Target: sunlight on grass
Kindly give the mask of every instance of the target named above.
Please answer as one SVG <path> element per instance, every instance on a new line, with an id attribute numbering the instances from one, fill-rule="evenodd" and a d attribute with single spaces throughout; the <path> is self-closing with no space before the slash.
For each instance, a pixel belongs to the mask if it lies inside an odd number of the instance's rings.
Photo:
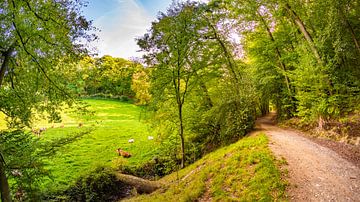
<path id="1" fill-rule="evenodd" d="M 63 128 L 59 127 L 60 123 L 55 124 L 55 128 L 51 128 L 51 124 L 46 124 L 46 121 L 35 123 L 39 127 L 48 127 L 45 133 L 41 135 L 41 141 L 47 141 L 56 138 L 69 136 L 81 131 L 89 130 L 91 132 L 83 137 L 79 140 L 67 145 L 60 149 L 56 156 L 48 160 L 48 164 L 47 169 L 51 170 L 52 178 L 43 183 L 43 188 L 45 192 L 51 192 L 64 189 L 75 180 L 79 176 L 100 165 L 104 165 L 111 166 L 114 161 L 119 158 L 115 150 L 120 147 L 132 154 L 132 157 L 125 162 L 129 164 L 137 164 L 152 158 L 152 152 L 157 146 L 156 141 L 146 139 L 149 133 L 147 124 L 142 120 L 140 120 L 140 115 L 143 113 L 141 108 L 132 104 L 124 103 L 113 100 L 101 100 L 89 99 L 84 101 L 90 105 L 90 110 L 95 112 L 90 118 L 85 115 L 81 116 L 66 112 L 61 124 L 65 124 Z M 127 142 L 131 138 L 135 139 L 134 143 Z M 83 127 L 79 128 L 77 124 L 83 122 Z"/>
<path id="2" fill-rule="evenodd" d="M 254 137 L 247 137 L 229 146 L 220 149 L 207 155 L 200 160 L 186 168 L 163 178 L 159 181 L 170 185 L 149 195 L 143 195 L 130 199 L 130 201 L 196 201 L 202 198 L 208 201 L 210 197 L 214 201 L 267 201 L 286 200 L 285 193 L 286 182 L 281 177 L 281 173 L 278 168 L 278 163 L 268 148 L 268 140 L 266 136 L 262 134 Z"/>

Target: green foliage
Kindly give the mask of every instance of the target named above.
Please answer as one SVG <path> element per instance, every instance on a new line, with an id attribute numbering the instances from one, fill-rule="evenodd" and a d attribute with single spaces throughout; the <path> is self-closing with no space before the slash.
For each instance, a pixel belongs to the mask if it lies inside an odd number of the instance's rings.
<path id="1" fill-rule="evenodd" d="M 281 177 L 277 162 L 268 148 L 268 138 L 263 134 L 253 137 L 247 137 L 233 144 L 215 151 L 207 155 L 188 167 L 163 178 L 160 181 L 170 186 L 148 195 L 139 196 L 131 199 L 128 201 L 196 201 L 202 199 L 211 199 L 215 201 L 230 201 L 234 200 L 247 201 L 270 201 L 285 200 L 285 193 L 286 183 Z"/>
<path id="2" fill-rule="evenodd" d="M 149 70 L 145 69 L 143 70 L 141 70 L 133 74 L 132 81 L 131 89 L 135 92 L 136 103 L 139 105 L 146 105 L 150 102 L 151 96 L 149 91 L 150 87 Z"/>
<path id="3" fill-rule="evenodd" d="M 11 1 L 1 1 L 0 6 L 2 10 L 0 17 L 2 20 L 2 26 L 0 29 L 1 36 L 0 43 L 1 60 L 0 75 L 0 110 L 7 115 L 10 126 L 29 125 L 33 115 L 45 111 L 54 120 L 58 120 L 58 108 L 64 104 L 64 101 L 73 102 L 71 98 L 71 91 L 67 86 L 66 77 L 65 73 L 71 68 L 71 63 L 78 60 L 87 51 L 84 43 L 80 44 L 77 42 L 82 41 L 84 42 L 93 40 L 94 36 L 88 34 L 87 31 L 92 30 L 91 24 L 82 16 L 78 12 L 83 5 L 82 1 L 64 1 L 60 2 L 50 1 L 45 2 L 13 0 Z"/>
<path id="4" fill-rule="evenodd" d="M 90 22 L 80 15 L 79 11 L 83 5 L 83 1 L 31 1 L 13 0 L 0 2 L 1 11 L 0 15 L 1 23 L 0 32 L 1 36 L 0 41 L 0 111 L 5 114 L 10 133 L 15 129 L 23 130 L 24 126 L 30 126 L 35 114 L 44 114 L 51 121 L 60 121 L 59 108 L 65 105 L 71 106 L 75 101 L 72 97 L 73 93 L 67 82 L 66 70 L 71 69 L 71 63 L 79 60 L 83 55 L 87 54 L 86 43 L 92 40 L 96 37 L 87 33 L 93 29 Z M 30 174 L 34 176 L 28 186 L 37 186 L 38 174 L 34 168 L 41 165 L 36 165 L 37 161 L 25 154 L 23 154 L 31 159 L 23 162 L 19 161 L 17 165 L 18 169 L 24 169 L 28 166 L 35 172 Z M 1 182 L 0 193 L 4 201 L 11 200 L 5 173 L 1 170 Z M 36 151 L 30 144 L 35 144 L 30 138 L 28 145 L 21 140 L 28 138 L 27 133 L 14 132 L 14 138 L 12 144 L 18 142 L 31 148 Z M 19 157 L 21 150 L 17 153 L 7 154 L 10 159 Z M 30 190 L 28 195 L 31 199 L 36 197 L 31 195 L 34 191 Z M 26 165 L 29 161 L 34 161 L 34 165 Z M 4 164 L 0 161 L 0 167 L 4 169 Z"/>
<path id="5" fill-rule="evenodd" d="M 217 146 L 231 142 L 242 136 L 253 126 L 254 118 L 254 107 L 250 106 L 254 103 L 254 96 L 248 92 L 253 93 L 253 89 L 247 77 L 243 72 L 246 65 L 235 60 L 232 52 L 233 48 L 230 42 L 226 39 L 227 24 L 222 21 L 221 15 L 213 15 L 211 8 L 205 4 L 186 2 L 172 5 L 167 12 L 162 14 L 157 21 L 153 23 L 150 31 L 138 40 L 138 45 L 148 53 L 144 56 L 150 67 L 150 91 L 152 99 L 150 103 L 150 108 L 154 113 L 152 120 L 155 130 L 162 139 L 162 151 L 171 156 L 171 161 L 176 163 L 178 158 L 185 160 L 190 163 L 203 155 L 209 145 Z M 226 31 L 220 29 L 220 24 L 225 27 Z M 177 132 L 179 137 L 174 136 Z M 179 143 L 181 147 L 175 146 Z"/>
<path id="6" fill-rule="evenodd" d="M 353 19 L 359 17 L 358 12 L 359 1 L 328 1 L 322 0 L 311 2 L 304 2 L 299 0 L 285 1 L 270 1 L 266 0 L 256 1 L 221 1 L 213 0 L 211 4 L 224 13 L 225 18 L 234 20 L 233 29 L 243 36 L 243 40 L 239 44 L 245 49 L 245 60 L 250 67 L 251 76 L 256 87 L 258 98 L 258 107 L 263 115 L 267 110 L 270 102 L 277 108 L 278 118 L 287 119 L 297 115 L 308 121 L 314 121 L 320 118 L 326 120 L 339 117 L 355 109 L 354 105 L 359 99 L 359 71 L 358 66 L 360 61 L 358 57 L 360 53 L 359 38 L 356 34 L 356 30 L 359 30 L 359 23 Z"/>
<path id="7" fill-rule="evenodd" d="M 18 130 L 13 131 L 1 131 L 0 136 L 0 152 L 4 158 L 7 169 L 11 187 L 14 197 L 17 192 L 21 200 L 39 200 L 42 194 L 41 189 L 43 182 L 47 179 L 52 176 L 48 168 L 47 159 L 52 157 L 66 145 L 74 142 L 82 138 L 86 134 L 90 131 L 85 130 L 78 133 L 74 133 L 68 136 L 45 141 L 41 141 L 32 134 L 31 133 Z"/>
<path id="8" fill-rule="evenodd" d="M 45 165 L 43 156 L 41 156 L 39 147 L 40 145 L 37 139 L 32 135 L 23 131 L 18 130 L 14 131 L 0 131 L 0 152 L 6 164 L 7 170 L 7 175 L 11 183 L 10 185 L 14 195 L 17 191 L 18 192 L 28 193 L 20 198 L 24 199 L 33 199 L 31 200 L 39 199 L 39 195 L 40 191 L 39 189 L 42 179 L 50 174 L 48 172 L 44 167 Z"/>
<path id="9" fill-rule="evenodd" d="M 109 56 L 104 56 L 100 58 L 91 58 L 89 57 L 85 58 L 77 64 L 75 65 L 77 71 L 73 72 L 69 72 L 71 79 L 69 82 L 78 94 L 84 96 L 99 96 L 112 98 L 123 97 L 133 97 L 137 91 L 133 91 L 132 87 L 133 79 L 133 75 L 137 75 L 142 72 L 142 68 L 140 64 L 133 62 L 120 58 L 116 58 Z"/>
<path id="10" fill-rule="evenodd" d="M 67 201 L 85 201 L 89 202 L 94 201 L 94 202 L 99 201 L 114 201 L 118 199 L 128 195 L 129 190 L 131 190 L 131 187 L 117 180 L 113 170 L 106 168 L 102 167 L 98 167 L 92 171 L 87 174 L 82 176 L 68 189 L 64 193 Z"/>
<path id="11" fill-rule="evenodd" d="M 140 163 L 136 165 L 132 164 L 128 164 L 127 162 L 116 162 L 115 168 L 119 170 L 122 173 L 137 176 L 143 178 L 152 180 L 156 180 L 177 170 L 180 167 L 176 164 L 180 164 L 178 162 L 174 162 L 174 159 L 171 158 L 167 155 L 163 155 L 165 154 L 161 151 L 155 156 L 154 156 L 152 160 L 150 160 Z"/>

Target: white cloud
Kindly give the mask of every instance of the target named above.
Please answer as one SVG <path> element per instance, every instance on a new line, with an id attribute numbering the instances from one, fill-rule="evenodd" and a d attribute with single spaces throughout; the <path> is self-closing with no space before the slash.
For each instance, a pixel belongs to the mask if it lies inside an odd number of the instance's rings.
<path id="1" fill-rule="evenodd" d="M 116 0 L 114 8 L 103 14 L 94 21 L 94 26 L 102 31 L 96 34 L 99 36 L 99 40 L 91 45 L 98 49 L 99 56 L 108 55 L 124 58 L 139 57 L 143 54 L 138 52 L 139 48 L 136 43 L 135 38 L 144 35 L 151 26 L 151 22 L 155 20 L 156 18 L 155 14 L 147 8 L 147 9 L 143 7 L 140 0 Z M 166 5 L 170 4 L 172 0 L 161 0 L 157 1 L 149 0 L 158 8 L 164 10 Z M 206 2 L 209 0 L 197 0 L 201 2 Z M 186 0 L 179 0 L 182 1 Z"/>
<path id="2" fill-rule="evenodd" d="M 149 15 L 143 7 L 138 4 L 136 0 L 118 0 L 117 5 L 114 9 L 106 13 L 99 18 L 94 21 L 94 25 L 102 31 L 98 35 L 100 40 L 92 45 L 96 46 L 99 51 L 99 56 L 106 55 L 111 55 L 117 57 L 129 58 L 135 56 L 139 56 L 142 54 L 135 52 L 139 49 L 135 41 L 135 37 L 142 36 L 151 25 L 151 21 L 153 21 L 153 17 Z"/>

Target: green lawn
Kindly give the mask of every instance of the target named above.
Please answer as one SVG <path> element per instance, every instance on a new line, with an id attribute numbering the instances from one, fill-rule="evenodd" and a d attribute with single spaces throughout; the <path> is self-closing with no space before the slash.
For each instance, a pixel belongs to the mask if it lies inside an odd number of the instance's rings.
<path id="1" fill-rule="evenodd" d="M 113 100 L 102 100 L 89 99 L 83 100 L 91 106 L 89 109 L 95 111 L 95 115 L 79 116 L 67 112 L 63 120 L 64 128 L 61 128 L 61 123 L 57 123 L 54 128 L 50 128 L 51 124 L 47 124 L 46 121 L 38 122 L 37 127 L 50 127 L 46 132 L 41 136 L 42 141 L 46 141 L 55 138 L 64 137 L 80 131 L 91 130 L 91 132 L 80 139 L 63 147 L 54 158 L 48 160 L 48 168 L 54 177 L 44 182 L 44 191 L 47 192 L 66 188 L 70 184 L 78 177 L 99 165 L 111 165 L 119 159 L 123 162 L 122 157 L 118 157 L 115 150 L 120 147 L 132 154 L 132 157 L 126 160 L 125 163 L 132 164 L 137 164 L 152 158 L 152 152 L 157 146 L 156 140 L 148 140 L 149 130 L 148 125 L 140 118 L 145 112 L 139 107 L 134 105 Z M 132 137 L 136 141 L 133 143 L 127 143 Z M 79 122 L 83 122 L 83 128 L 78 128 Z"/>

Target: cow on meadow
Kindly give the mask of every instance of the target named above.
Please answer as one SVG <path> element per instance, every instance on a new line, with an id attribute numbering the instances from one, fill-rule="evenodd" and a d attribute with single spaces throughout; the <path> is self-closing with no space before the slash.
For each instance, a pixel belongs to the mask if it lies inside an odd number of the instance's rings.
<path id="1" fill-rule="evenodd" d="M 130 153 L 125 151 L 120 148 L 119 147 L 116 151 L 120 157 L 121 156 L 122 156 L 126 158 L 130 158 L 131 156 L 131 154 Z"/>

